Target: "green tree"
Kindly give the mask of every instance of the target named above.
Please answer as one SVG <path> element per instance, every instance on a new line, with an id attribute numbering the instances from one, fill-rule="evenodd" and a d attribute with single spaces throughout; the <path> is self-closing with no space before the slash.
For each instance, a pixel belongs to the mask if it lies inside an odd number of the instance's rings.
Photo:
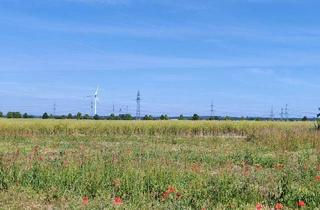
<path id="1" fill-rule="evenodd" d="M 42 116 L 42 119 L 49 119 L 49 117 L 48 113 L 45 112 Z"/>
<path id="2" fill-rule="evenodd" d="M 113 113 L 109 115 L 111 116 L 108 117 L 109 120 L 119 120 L 120 118 L 114 114 Z"/>
<path id="3" fill-rule="evenodd" d="M 145 115 L 143 118 L 143 120 L 153 120 L 153 119 L 152 115 Z"/>
<path id="4" fill-rule="evenodd" d="M 76 116 L 77 121 L 78 120 L 82 119 L 82 115 L 79 111 Z"/>
<path id="5" fill-rule="evenodd" d="M 320 114 L 319 112 L 317 115 L 316 125 L 316 129 L 319 130 L 320 130 Z M 317 110 L 320 112 L 320 108 Z"/>
<path id="6" fill-rule="evenodd" d="M 26 113 L 24 113 L 23 116 L 23 118 L 29 118 L 29 115 Z"/>
<path id="7" fill-rule="evenodd" d="M 178 119 L 179 120 L 185 120 L 184 116 L 181 114 Z"/>
<path id="8" fill-rule="evenodd" d="M 170 118 L 166 115 L 161 115 L 160 118 L 160 120 L 168 120 Z"/>
<path id="9" fill-rule="evenodd" d="M 200 116 L 198 114 L 194 114 L 192 117 L 192 120 L 197 121 L 195 120 L 200 120 Z"/>
<path id="10" fill-rule="evenodd" d="M 133 117 L 129 114 L 122 114 L 118 116 L 120 117 L 119 118 L 122 120 L 133 120 Z"/>
<path id="11" fill-rule="evenodd" d="M 7 118 L 22 118 L 22 116 L 20 112 L 8 112 L 7 114 Z"/>
<path id="12" fill-rule="evenodd" d="M 305 115 L 302 119 L 302 121 L 308 121 L 307 115 L 306 117 Z"/>
<path id="13" fill-rule="evenodd" d="M 95 120 L 99 120 L 100 119 L 99 115 L 95 114 L 97 115 L 94 115 L 93 119 Z"/>
<path id="14" fill-rule="evenodd" d="M 14 118 L 22 118 L 22 114 L 19 112 L 14 112 Z"/>
<path id="15" fill-rule="evenodd" d="M 89 114 L 85 114 L 83 118 L 84 119 L 90 119 L 90 118 Z"/>
<path id="16" fill-rule="evenodd" d="M 67 119 L 72 119 L 73 117 L 73 116 L 70 112 L 67 116 Z"/>
<path id="17" fill-rule="evenodd" d="M 0 118 L 4 117 L 3 116 L 3 113 L 1 111 L 0 113 Z"/>
<path id="18" fill-rule="evenodd" d="M 14 118 L 14 116 L 13 112 L 8 112 L 6 116 L 8 119 Z"/>

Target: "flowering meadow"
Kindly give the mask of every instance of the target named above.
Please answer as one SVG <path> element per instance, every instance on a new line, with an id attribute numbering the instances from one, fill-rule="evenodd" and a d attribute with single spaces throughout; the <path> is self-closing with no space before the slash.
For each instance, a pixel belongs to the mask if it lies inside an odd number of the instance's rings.
<path id="1" fill-rule="evenodd" d="M 218 121 L 99 121 L 55 120 L 0 120 L 0 209 L 171 209 L 250 209 L 320 209 L 320 133 L 314 127 L 313 122 L 278 122 Z"/>

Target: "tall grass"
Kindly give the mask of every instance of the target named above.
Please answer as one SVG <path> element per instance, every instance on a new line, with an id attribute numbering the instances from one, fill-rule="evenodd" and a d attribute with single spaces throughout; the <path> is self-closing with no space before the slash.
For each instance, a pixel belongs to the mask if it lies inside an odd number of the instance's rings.
<path id="1" fill-rule="evenodd" d="M 133 135 L 172 136 L 213 136 L 226 134 L 233 135 L 231 134 L 244 136 L 249 135 L 253 135 L 261 133 L 265 135 L 269 133 L 274 134 L 274 132 L 288 133 L 291 132 L 307 134 L 313 128 L 313 124 L 308 122 L 275 122 L 229 121 L 88 121 L 66 120 L 49 120 L 45 121 L 41 120 L 0 120 L 0 136 L 34 136 L 49 135 L 90 135 L 94 136 L 105 135 Z"/>
<path id="2" fill-rule="evenodd" d="M 281 203 L 287 208 L 295 210 L 297 201 L 303 200 L 311 210 L 319 207 L 320 198 L 320 164 L 320 136 L 311 123 L 305 122 L 279 122 L 187 121 L 87 121 L 65 120 L 0 120 L 0 207 L 5 209 L 46 208 L 78 209 L 82 208 L 95 209 L 114 209 L 113 198 L 120 197 L 124 203 L 118 208 L 132 209 L 254 209 L 258 202 L 271 209 L 277 203 Z M 86 195 L 89 199 L 89 204 L 83 204 L 82 199 Z M 170 186 L 175 192 L 166 194 Z"/>

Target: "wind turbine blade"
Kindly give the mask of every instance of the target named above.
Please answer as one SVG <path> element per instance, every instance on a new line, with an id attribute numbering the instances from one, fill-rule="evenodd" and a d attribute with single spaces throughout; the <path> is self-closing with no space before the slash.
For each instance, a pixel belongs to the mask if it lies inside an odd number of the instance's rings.
<path id="1" fill-rule="evenodd" d="M 95 95 L 98 95 L 99 87 L 99 85 L 96 90 Z"/>

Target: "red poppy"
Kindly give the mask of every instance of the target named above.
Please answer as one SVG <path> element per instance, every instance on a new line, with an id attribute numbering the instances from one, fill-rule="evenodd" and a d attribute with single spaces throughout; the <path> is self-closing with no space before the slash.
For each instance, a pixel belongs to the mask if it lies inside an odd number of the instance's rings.
<path id="1" fill-rule="evenodd" d="M 316 176 L 315 178 L 317 182 L 318 180 L 320 183 L 320 176 Z"/>
<path id="2" fill-rule="evenodd" d="M 174 187 L 170 186 L 169 186 L 167 190 L 168 193 L 172 193 L 176 192 L 176 189 Z"/>
<path id="3" fill-rule="evenodd" d="M 169 197 L 169 193 L 167 191 L 162 194 L 163 199 L 167 199 Z"/>
<path id="4" fill-rule="evenodd" d="M 119 197 L 115 197 L 113 202 L 115 206 L 116 205 L 122 205 L 123 203 L 121 198 Z"/>
<path id="5" fill-rule="evenodd" d="M 88 205 L 89 203 L 89 199 L 86 195 L 85 197 L 83 197 L 82 201 L 83 205 Z"/>
<path id="6" fill-rule="evenodd" d="M 277 203 L 275 206 L 275 209 L 280 210 L 278 209 L 283 209 L 283 205 L 281 203 Z"/>
<path id="7" fill-rule="evenodd" d="M 263 208 L 263 207 L 259 202 L 256 206 L 256 210 L 262 210 Z"/>
<path id="8" fill-rule="evenodd" d="M 305 202 L 303 201 L 299 201 L 298 203 L 297 201 L 297 205 L 300 207 L 304 207 L 305 206 Z"/>

